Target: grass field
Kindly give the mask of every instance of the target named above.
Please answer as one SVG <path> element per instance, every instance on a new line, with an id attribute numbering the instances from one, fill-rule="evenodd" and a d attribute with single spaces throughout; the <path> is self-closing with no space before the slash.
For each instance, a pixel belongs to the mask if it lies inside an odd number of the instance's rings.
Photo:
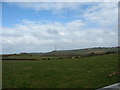
<path id="1" fill-rule="evenodd" d="M 103 87 L 107 85 L 113 84 L 118 82 L 118 77 L 117 75 L 110 77 L 108 77 L 108 75 L 118 70 L 118 58 L 117 54 L 107 54 L 109 55 L 105 55 L 90 57 L 83 58 L 69 59 L 54 60 L 50 60 L 28 61 L 14 61 L 16 60 L 12 61 L 4 60 L 3 63 L 3 84 L 3 88 L 99 88 Z"/>

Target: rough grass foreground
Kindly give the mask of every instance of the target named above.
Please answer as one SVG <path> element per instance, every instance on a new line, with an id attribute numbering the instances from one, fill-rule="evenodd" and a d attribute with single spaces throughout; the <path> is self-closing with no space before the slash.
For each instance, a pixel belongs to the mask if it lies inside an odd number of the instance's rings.
<path id="1" fill-rule="evenodd" d="M 83 58 L 69 59 L 56 60 L 38 61 L 7 61 L 9 60 L 3 61 L 3 88 L 100 88 L 108 85 L 113 84 L 118 82 L 118 75 L 115 75 L 111 77 L 108 77 L 110 74 L 118 70 L 118 58 L 117 54 L 111 54 L 107 55 L 99 56 Z"/>

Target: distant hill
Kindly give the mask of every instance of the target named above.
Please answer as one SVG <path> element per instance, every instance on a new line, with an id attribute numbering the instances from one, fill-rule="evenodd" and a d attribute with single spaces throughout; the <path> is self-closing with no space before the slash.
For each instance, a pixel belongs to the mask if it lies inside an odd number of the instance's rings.
<path id="1" fill-rule="evenodd" d="M 100 53 L 113 52 L 117 52 L 118 50 L 118 48 L 116 47 L 97 47 L 93 48 L 88 48 L 82 49 L 68 50 L 61 50 L 49 52 L 44 54 L 45 55 L 77 55 L 90 54 L 92 52 L 96 53 Z"/>
<path id="2" fill-rule="evenodd" d="M 23 59 L 27 60 L 27 59 L 31 60 L 30 59 L 34 60 L 39 59 L 47 59 L 45 58 L 50 59 L 50 58 L 54 59 L 56 58 L 56 59 L 60 58 L 58 59 L 63 58 L 67 58 L 65 57 L 69 58 L 68 57 L 70 58 L 78 56 L 76 57 L 81 57 L 85 56 L 83 57 L 89 56 L 102 55 L 100 54 L 104 55 L 102 54 L 108 54 L 118 52 L 118 47 L 96 47 L 94 48 L 89 48 L 81 49 L 67 50 L 61 50 L 55 51 L 44 53 L 24 53 L 16 54 L 2 55 L 2 57 L 0 56 L 2 59 L 10 59 L 12 60 L 17 59 L 21 60 Z"/>

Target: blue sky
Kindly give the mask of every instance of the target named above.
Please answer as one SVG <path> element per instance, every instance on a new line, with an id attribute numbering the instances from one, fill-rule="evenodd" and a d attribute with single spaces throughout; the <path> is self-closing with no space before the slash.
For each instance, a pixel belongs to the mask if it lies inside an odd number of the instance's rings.
<path id="1" fill-rule="evenodd" d="M 54 45 L 57 45 L 59 50 L 68 49 L 76 49 L 93 47 L 100 46 L 117 46 L 117 14 L 117 3 L 100 3 L 102 2 L 94 3 L 83 3 L 79 2 L 75 3 L 66 2 L 60 3 L 52 3 L 54 2 L 48 3 L 43 3 L 39 2 L 35 3 L 25 2 L 20 3 L 20 2 L 14 3 L 16 2 L 3 2 L 2 5 L 2 20 L 3 26 L 2 24 L 3 29 L 2 36 L 3 53 L 10 53 L 31 52 L 44 52 L 51 51 L 54 49 Z"/>
<path id="2" fill-rule="evenodd" d="M 59 14 L 57 15 L 52 13 L 51 11 L 47 10 L 41 10 L 40 12 L 38 11 L 33 11 L 35 10 L 21 8 L 15 5 L 12 5 L 8 3 L 3 3 L 3 26 L 9 27 L 9 26 L 20 23 L 20 21 L 26 19 L 24 20 L 29 20 L 33 21 L 37 20 L 35 21 L 44 20 L 55 21 L 62 22 L 66 22 L 74 19 L 72 18 L 74 17 L 72 17 L 74 13 L 70 12 L 66 10 L 66 12 L 64 14 L 60 15 Z M 67 18 L 62 19 L 61 20 L 60 16 L 64 16 Z"/>
<path id="3" fill-rule="evenodd" d="M 70 10 L 66 8 L 61 12 L 61 11 L 59 12 L 58 10 L 56 14 L 53 13 L 52 10 L 45 10 L 37 11 L 27 8 L 26 9 L 24 8 L 19 7 L 13 3 L 6 3 L 4 2 L 2 3 L 3 7 L 3 26 L 8 27 L 13 26 L 15 24 L 19 24 L 21 20 L 28 20 L 35 21 L 44 20 L 48 20 L 54 22 L 52 21 L 62 22 L 62 23 L 71 21 L 75 19 L 79 19 L 84 21 L 84 18 L 82 17 L 83 13 L 83 11 L 79 11 L 75 10 L 74 12 L 74 10 Z M 84 10 L 85 10 L 92 5 L 96 4 L 97 3 L 91 4 L 92 3 L 88 3 L 85 5 L 81 5 L 80 8 Z M 80 17 L 75 17 L 77 13 L 78 14 L 79 14 Z M 35 1 L 34 3 L 36 3 Z"/>
<path id="4" fill-rule="evenodd" d="M 21 8 L 15 5 L 11 5 L 7 3 L 3 3 L 3 26 L 7 26 L 7 27 L 12 25 L 20 23 L 20 21 L 26 19 L 24 20 L 29 20 L 33 21 L 38 20 L 36 21 L 43 20 L 58 21 L 62 21 L 55 15 L 50 13 L 52 12 L 48 11 L 43 11 L 39 12 L 29 9 L 27 9 Z M 58 19 L 55 19 L 56 18 Z"/>

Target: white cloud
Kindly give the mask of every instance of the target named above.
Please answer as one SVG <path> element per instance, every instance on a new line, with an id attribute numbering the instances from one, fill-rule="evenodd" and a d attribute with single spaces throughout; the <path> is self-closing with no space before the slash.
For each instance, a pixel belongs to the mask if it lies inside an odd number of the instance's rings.
<path id="1" fill-rule="evenodd" d="M 36 3 L 26 2 L 17 3 L 13 2 L 15 3 L 10 3 L 10 4 L 19 6 L 19 7 L 28 9 L 32 9 L 36 11 L 46 10 L 50 10 L 53 14 L 62 14 L 64 13 L 66 9 L 71 11 L 72 12 L 77 12 L 77 13 L 74 17 L 74 13 L 72 17 L 73 18 L 79 18 L 83 17 L 86 21 L 86 22 L 90 23 L 89 22 L 101 24 L 99 25 L 104 26 L 109 26 L 115 24 L 117 24 L 118 16 L 118 3 L 116 2 L 111 2 L 107 3 L 109 2 L 92 3 L 80 2 L 81 3 L 76 2 L 72 3 L 74 2 L 58 2 L 60 3 L 56 2 L 40 2 Z M 85 9 L 81 7 L 83 6 L 85 5 L 89 6 L 88 8 L 84 10 Z M 63 18 L 61 17 L 67 18 L 63 15 L 58 16 L 60 17 Z M 80 14 L 83 13 L 83 15 Z"/>
<path id="2" fill-rule="evenodd" d="M 76 20 L 68 23 L 63 23 L 65 24 L 58 22 L 50 22 L 46 24 L 40 24 L 40 21 L 38 21 L 38 23 L 35 21 L 26 21 L 19 25 L 17 25 L 13 28 L 3 28 L 3 52 L 6 52 L 6 49 L 11 48 L 11 52 L 24 52 L 41 51 L 47 51 L 52 50 L 54 49 L 54 45 L 57 45 L 63 48 L 58 48 L 61 49 L 67 49 L 80 48 L 97 46 L 101 45 L 104 46 L 108 46 L 117 45 L 117 32 L 116 32 L 113 30 L 104 30 L 95 28 L 93 29 L 84 29 L 83 31 L 82 27 L 86 24 L 80 21 Z M 29 23 L 27 22 L 31 22 L 32 23 Z M 68 46 L 65 46 L 66 45 Z"/>
<path id="3" fill-rule="evenodd" d="M 118 22 L 117 19 L 118 21 L 118 3 L 99 3 L 101 4 L 94 5 L 90 8 L 85 11 L 84 18 L 89 22 L 93 22 L 98 24 L 104 27 L 105 28 L 106 27 L 110 27 L 112 25 L 113 26 L 119 23 Z"/>
<path id="4" fill-rule="evenodd" d="M 15 2 L 17 3 L 13 2 L 13 3 L 9 3 L 9 4 L 14 5 L 16 5 L 22 8 L 31 9 L 36 10 L 34 11 L 48 10 L 52 10 L 54 14 L 55 13 L 59 13 L 64 11 L 64 9 L 73 10 L 78 10 L 81 6 L 82 5 L 84 4 L 73 2 L 67 2 L 69 3 L 65 2 L 58 2 L 60 3 L 56 2 L 36 2 L 38 3 L 34 2 Z"/>
<path id="5" fill-rule="evenodd" d="M 117 3 L 98 3 L 88 8 L 84 11 L 85 10 L 82 11 L 83 15 L 80 16 L 80 18 L 78 17 L 79 13 L 79 6 L 81 6 L 80 4 L 74 3 L 67 4 L 65 3 L 60 3 L 59 5 L 57 2 L 55 6 L 52 2 L 51 4 L 43 3 L 37 5 L 25 3 L 23 5 L 19 3 L 19 6 L 23 8 L 30 8 L 36 10 L 53 10 L 54 13 L 59 10 L 63 10 L 66 8 L 72 10 L 78 10 L 77 17 L 75 20 L 67 22 L 61 23 L 63 22 L 55 22 L 47 20 L 39 21 L 22 20 L 21 24 L 17 24 L 10 28 L 3 27 L 3 31 L 2 33 L 3 37 L 2 42 L 3 40 L 3 52 L 6 53 L 25 52 L 31 52 L 35 51 L 40 52 L 45 51 L 49 51 L 54 49 L 54 45 L 56 45 L 60 48 L 58 49 L 68 49 L 81 48 L 99 46 L 117 46 L 118 39 L 117 22 L 118 15 L 117 8 Z M 88 27 L 91 22 L 93 26 L 94 25 L 98 24 L 98 26 Z M 82 17 L 83 20 L 80 19 Z"/>

